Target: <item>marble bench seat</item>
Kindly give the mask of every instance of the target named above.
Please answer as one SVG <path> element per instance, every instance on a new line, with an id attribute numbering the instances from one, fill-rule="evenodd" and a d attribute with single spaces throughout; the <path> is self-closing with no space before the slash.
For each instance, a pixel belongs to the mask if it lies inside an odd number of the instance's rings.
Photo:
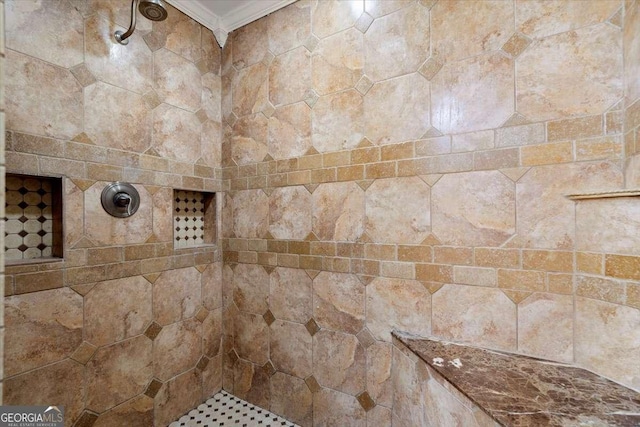
<path id="1" fill-rule="evenodd" d="M 398 332 L 393 332 L 393 363 L 392 372 L 394 392 L 393 426 L 536 426 L 640 426 L 640 394 L 632 390 L 584 369 L 530 357 L 412 336 Z"/>

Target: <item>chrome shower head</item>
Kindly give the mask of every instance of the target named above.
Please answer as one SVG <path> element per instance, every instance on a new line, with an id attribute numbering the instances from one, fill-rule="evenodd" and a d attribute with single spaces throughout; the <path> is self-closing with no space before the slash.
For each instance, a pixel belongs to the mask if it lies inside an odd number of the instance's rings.
<path id="1" fill-rule="evenodd" d="M 119 30 L 115 32 L 114 37 L 117 42 L 123 45 L 127 45 L 129 41 L 128 39 L 134 32 L 136 24 L 136 4 L 141 14 L 146 18 L 153 21 L 162 21 L 166 19 L 168 15 L 167 10 L 162 0 L 132 0 L 131 9 L 131 20 L 129 28 L 125 33 Z"/>
<path id="2" fill-rule="evenodd" d="M 162 21 L 166 19 L 168 15 L 167 9 L 162 1 L 163 0 L 141 0 L 138 8 L 141 14 L 146 18 L 153 21 Z"/>

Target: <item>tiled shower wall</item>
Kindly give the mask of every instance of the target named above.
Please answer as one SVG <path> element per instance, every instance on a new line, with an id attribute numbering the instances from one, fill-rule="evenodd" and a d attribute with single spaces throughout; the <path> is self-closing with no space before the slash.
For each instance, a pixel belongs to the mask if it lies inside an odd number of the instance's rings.
<path id="1" fill-rule="evenodd" d="M 572 202 L 565 194 L 622 189 L 624 185 L 625 131 L 639 124 L 630 99 L 638 98 L 638 1 L 363 1 L 300 1 L 232 33 L 222 53 L 223 167 L 231 186 L 224 205 L 223 386 L 232 393 L 304 425 L 390 425 L 392 328 L 578 364 L 640 390 L 640 244 L 639 199 L 622 198 Z"/>
<path id="2" fill-rule="evenodd" d="M 173 227 L 173 188 L 214 192 L 220 190 L 220 49 L 211 32 L 171 7 L 168 20 L 155 24 L 141 17 L 127 47 L 115 44 L 112 33 L 129 25 L 130 0 L 6 1 L 6 52 L 5 75 L 8 172 L 63 177 L 64 207 L 64 259 L 46 263 L 26 263 L 6 266 L 5 320 L 7 324 L 4 391 L 4 404 L 63 404 L 68 425 L 99 426 L 164 426 L 221 388 L 221 252 L 216 246 L 174 250 Z M 101 208 L 100 195 L 106 183 L 120 180 L 134 183 L 142 199 L 138 212 L 129 219 L 112 218 Z"/>
<path id="3" fill-rule="evenodd" d="M 5 136 L 4 134 L 5 124 L 4 77 L 0 79 L 0 183 L 2 186 L 0 189 L 0 248 L 4 248 L 4 213 L 5 205 L 4 192 L 1 188 L 4 188 L 5 170 Z M 4 276 L 4 250 L 0 251 L 0 354 L 0 358 L 3 358 L 4 346 L 4 308 L 3 304 L 4 300 L 5 281 Z M 5 60 L 4 31 L 4 1 L 0 0 L 0 76 L 4 76 Z M 0 404 L 3 402 L 2 396 L 3 384 L 0 380 Z M 3 367 L 0 366 L 0 377 L 4 378 L 3 371 Z"/>
<path id="4" fill-rule="evenodd" d="M 640 187 L 640 24 L 640 3 L 636 1 L 626 1 L 627 11 L 625 17 L 623 46 L 625 86 L 625 115 L 624 132 L 625 150 L 628 160 L 626 171 L 627 187 L 634 188 Z"/>

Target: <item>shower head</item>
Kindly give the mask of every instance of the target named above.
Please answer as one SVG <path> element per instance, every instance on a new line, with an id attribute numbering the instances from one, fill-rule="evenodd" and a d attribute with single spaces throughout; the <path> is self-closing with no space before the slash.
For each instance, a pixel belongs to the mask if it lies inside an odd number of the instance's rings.
<path id="1" fill-rule="evenodd" d="M 114 37 L 117 42 L 123 45 L 127 45 L 129 41 L 128 39 L 134 32 L 136 24 L 136 4 L 141 14 L 146 18 L 153 21 L 162 21 L 166 19 L 168 15 L 167 9 L 162 0 L 132 0 L 131 9 L 131 19 L 129 29 L 124 33 L 119 30 L 115 32 Z"/>
<path id="2" fill-rule="evenodd" d="M 168 15 L 167 10 L 162 0 L 141 0 L 138 8 L 142 15 L 146 18 L 152 21 L 162 21 L 166 19 Z"/>

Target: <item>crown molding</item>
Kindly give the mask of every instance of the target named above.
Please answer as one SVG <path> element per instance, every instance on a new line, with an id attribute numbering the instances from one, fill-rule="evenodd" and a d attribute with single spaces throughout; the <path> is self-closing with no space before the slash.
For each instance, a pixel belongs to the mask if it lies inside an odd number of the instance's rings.
<path id="1" fill-rule="evenodd" d="M 218 43 L 222 47 L 225 45 L 228 35 L 232 31 L 269 14 L 296 1 L 297 0 L 259 0 L 249 2 L 235 9 L 223 16 L 219 16 L 208 8 L 199 0 L 165 0 L 170 4 L 179 10 L 211 30 L 214 34 Z"/>

